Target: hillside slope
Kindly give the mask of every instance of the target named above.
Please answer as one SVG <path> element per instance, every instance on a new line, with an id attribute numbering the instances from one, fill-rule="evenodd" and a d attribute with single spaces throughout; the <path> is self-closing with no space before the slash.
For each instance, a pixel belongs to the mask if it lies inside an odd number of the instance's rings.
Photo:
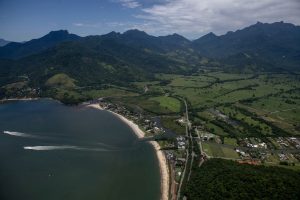
<path id="1" fill-rule="evenodd" d="M 223 62 L 233 65 L 241 66 L 242 65 L 257 65 L 258 69 L 264 67 L 270 69 L 275 68 L 279 68 L 291 70 L 299 70 L 300 60 L 300 27 L 292 24 L 280 22 L 273 23 L 271 24 L 258 22 L 254 25 L 248 27 L 234 32 L 229 32 L 225 35 L 217 36 L 211 33 L 193 41 L 193 47 L 202 55 L 212 58 L 219 59 Z"/>
<path id="2" fill-rule="evenodd" d="M 41 52 L 42 51 L 52 47 L 62 42 L 68 41 L 72 41 L 80 39 L 80 37 L 74 34 L 69 34 L 68 31 L 64 30 L 60 30 L 58 31 L 52 31 L 46 35 L 40 38 L 31 40 L 27 42 L 21 43 L 16 42 L 12 42 L 7 45 L 0 47 L 0 58 L 15 59 L 21 58 L 24 57 Z"/>

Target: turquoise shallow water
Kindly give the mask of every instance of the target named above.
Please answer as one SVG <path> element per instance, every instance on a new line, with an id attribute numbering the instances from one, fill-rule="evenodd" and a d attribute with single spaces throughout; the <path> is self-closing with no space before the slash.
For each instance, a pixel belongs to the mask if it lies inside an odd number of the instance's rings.
<path id="1" fill-rule="evenodd" d="M 154 150 L 148 143 L 139 141 L 130 128 L 111 113 L 83 107 L 69 107 L 51 100 L 38 100 L 34 101 L 19 101 L 0 105 L 0 200 L 18 200 L 22 199 L 31 200 L 51 200 L 55 199 L 74 200 L 102 200 L 140 199 L 151 200 L 160 199 L 160 178 L 158 164 Z"/>

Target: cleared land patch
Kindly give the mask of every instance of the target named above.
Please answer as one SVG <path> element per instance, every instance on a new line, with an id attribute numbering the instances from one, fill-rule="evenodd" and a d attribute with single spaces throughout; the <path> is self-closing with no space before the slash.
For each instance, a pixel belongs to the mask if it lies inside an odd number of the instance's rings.
<path id="1" fill-rule="evenodd" d="M 66 74 L 60 73 L 61 74 L 57 74 L 48 79 L 45 84 L 46 86 L 53 87 L 69 88 L 73 88 L 77 85 L 75 85 L 75 80 L 71 78 Z"/>
<path id="2" fill-rule="evenodd" d="M 158 103 L 159 103 L 160 108 L 161 107 L 163 107 L 171 111 L 172 112 L 179 112 L 181 107 L 181 104 L 179 100 L 171 97 L 164 96 L 160 96 L 158 97 L 154 97 L 149 99 L 150 101 L 154 101 Z"/>

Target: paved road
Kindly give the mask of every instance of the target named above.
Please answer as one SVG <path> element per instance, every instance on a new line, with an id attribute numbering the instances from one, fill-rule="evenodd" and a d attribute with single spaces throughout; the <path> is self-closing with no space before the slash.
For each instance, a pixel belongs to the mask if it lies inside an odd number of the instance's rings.
<path id="1" fill-rule="evenodd" d="M 190 144 L 189 140 L 193 140 L 190 129 L 191 129 L 191 124 L 189 120 L 188 107 L 187 103 L 185 99 L 182 99 L 185 105 L 185 109 L 186 123 L 186 135 L 187 141 L 186 156 L 186 160 L 184 170 L 182 174 L 182 175 L 178 189 L 177 196 L 177 200 L 179 200 L 181 196 L 181 190 L 183 181 L 185 177 L 187 168 L 187 164 L 189 160 L 190 159 L 188 159 L 190 155 L 189 150 L 189 145 L 191 145 L 192 149 L 192 151 L 191 156 L 192 156 L 189 170 L 188 174 L 188 178 L 187 181 L 189 180 L 191 175 L 193 163 L 194 162 L 194 158 L 195 154 L 193 150 L 193 144 L 194 143 Z"/>
<path id="2" fill-rule="evenodd" d="M 188 138 L 191 140 L 192 144 L 190 144 L 192 149 L 191 158 L 192 156 L 189 170 L 188 178 L 187 181 L 191 180 L 190 179 L 191 174 L 194 160 L 195 155 L 196 155 L 194 151 L 194 146 L 193 141 L 194 137 L 193 139 L 190 129 L 191 131 L 191 125 L 192 125 L 190 121 L 189 122 L 188 106 L 185 100 L 184 101 L 186 109 L 186 113 L 187 125 L 188 130 L 187 131 Z"/>
<path id="3" fill-rule="evenodd" d="M 181 190 L 183 181 L 185 177 L 187 166 L 189 155 L 189 150 L 188 152 L 189 147 L 190 143 L 189 145 L 189 140 L 187 140 L 186 156 L 186 160 L 184 168 L 180 181 L 177 193 L 177 200 L 179 200 L 181 196 Z M 186 137 L 189 138 L 189 127 L 190 125 L 188 113 L 188 109 L 186 101 L 183 98 L 182 100 L 184 101 L 185 107 L 186 124 Z"/>

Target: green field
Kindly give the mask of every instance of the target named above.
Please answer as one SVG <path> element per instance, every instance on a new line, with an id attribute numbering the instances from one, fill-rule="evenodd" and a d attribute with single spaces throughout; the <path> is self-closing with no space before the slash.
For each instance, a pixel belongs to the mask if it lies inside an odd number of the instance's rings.
<path id="1" fill-rule="evenodd" d="M 230 138 L 226 137 L 224 139 L 224 144 L 235 146 L 238 146 L 237 141 L 238 140 L 234 138 Z"/>
<path id="2" fill-rule="evenodd" d="M 202 147 L 204 151 L 208 156 L 218 158 L 224 158 L 235 159 L 239 159 L 239 158 L 238 154 L 234 151 L 234 149 L 220 145 L 219 145 L 215 143 L 206 142 L 202 142 Z"/>
<path id="3" fill-rule="evenodd" d="M 59 88 L 53 88 L 47 92 L 52 93 L 50 95 L 59 100 L 65 103 L 70 104 L 75 104 L 93 99 L 96 99 L 106 97 L 119 97 L 117 98 L 135 96 L 139 94 L 137 94 L 129 91 L 116 88 L 98 89 L 86 90 L 78 89 L 74 89 L 58 87 Z"/>
<path id="4" fill-rule="evenodd" d="M 187 98 L 190 105 L 189 109 L 197 111 L 198 119 L 195 115 L 195 122 L 206 122 L 205 126 L 207 130 L 211 130 L 219 135 L 229 135 L 228 130 L 234 129 L 232 135 L 239 137 L 253 136 L 260 137 L 264 137 L 279 134 L 278 131 L 274 132 L 272 128 L 268 123 L 278 127 L 283 130 L 287 130 L 291 135 L 295 134 L 299 134 L 300 108 L 300 94 L 299 87 L 300 83 L 298 75 L 284 74 L 260 74 L 256 75 L 252 73 L 246 74 L 234 74 L 219 71 L 215 72 L 210 72 L 188 76 L 169 74 L 159 74 L 155 77 L 162 81 L 168 81 L 164 84 L 154 84 L 149 88 L 162 94 L 167 93 L 173 95 Z M 223 127 L 221 123 L 216 124 L 211 121 L 217 118 L 205 110 L 213 108 L 216 107 L 223 113 L 237 122 L 234 126 Z M 255 113 L 260 117 L 264 117 L 262 121 L 238 110 L 237 107 L 245 109 L 251 113 Z"/>
<path id="5" fill-rule="evenodd" d="M 45 85 L 49 87 L 55 87 L 68 88 L 68 89 L 76 87 L 75 86 L 75 80 L 71 78 L 67 75 L 62 73 L 58 74 L 57 74 L 53 76 L 46 81 Z"/>
<path id="6" fill-rule="evenodd" d="M 300 93 L 299 88 L 300 82 L 299 75 L 262 73 L 258 74 L 248 73 L 235 74 L 218 71 L 208 72 L 202 73 L 196 73 L 192 75 L 158 74 L 155 76 L 156 80 L 149 82 L 135 82 L 134 84 L 141 92 L 146 85 L 148 88 L 147 96 L 138 105 L 147 110 L 151 110 L 157 113 L 175 113 L 180 111 L 180 103 L 175 99 L 166 95 L 183 97 L 187 99 L 189 104 L 189 111 L 197 113 L 194 117 L 195 122 L 203 123 L 206 130 L 221 136 L 226 136 L 247 137 L 251 136 L 260 137 L 272 136 L 282 134 L 277 129 L 274 133 L 274 126 L 286 131 L 291 135 L 296 134 L 300 134 Z M 212 108 L 217 109 L 234 121 L 237 121 L 235 125 L 230 125 L 214 116 L 207 110 Z M 247 110 L 251 115 L 240 111 L 240 109 Z M 256 115 L 254 118 L 252 114 Z M 263 120 L 257 119 L 262 118 Z"/>
<path id="7" fill-rule="evenodd" d="M 245 115 L 233 106 L 221 106 L 223 107 L 218 107 L 219 110 L 226 115 L 231 117 L 232 119 L 237 121 L 238 123 L 236 124 L 238 124 L 236 128 L 240 130 L 242 132 L 246 132 L 248 131 L 250 135 L 252 133 L 245 129 L 245 124 L 249 127 L 250 127 L 256 130 L 251 132 L 253 133 L 255 132 L 259 132 L 262 136 L 272 135 L 272 129 L 266 124 L 254 119 L 250 116 Z"/>
<path id="8" fill-rule="evenodd" d="M 214 134 L 221 136 L 227 136 L 228 134 L 228 133 L 224 131 L 221 127 L 209 122 L 205 124 L 205 126 L 207 130 L 208 131 Z"/>
<path id="9" fill-rule="evenodd" d="M 192 75 L 162 74 L 156 74 L 154 80 L 146 82 L 133 82 L 131 86 L 117 87 L 112 85 L 96 88 L 91 87 L 90 89 L 77 87 L 74 80 L 65 74 L 57 74 L 47 80 L 46 85 L 53 88 L 50 95 L 45 94 L 45 96 L 52 96 L 65 102 L 69 102 L 74 103 L 91 99 L 96 99 L 102 97 L 109 97 L 113 101 L 118 102 L 133 109 L 142 110 L 158 115 L 182 115 L 182 103 L 179 99 L 186 98 L 189 105 L 189 112 L 193 114 L 192 123 L 201 124 L 205 130 L 220 136 L 241 137 L 261 137 L 295 135 L 300 135 L 300 82 L 299 75 L 283 74 L 252 74 L 254 73 L 235 74 L 225 73 L 221 71 L 208 72 L 202 73 L 196 73 Z M 229 122 L 212 113 L 211 110 L 217 110 L 230 119 L 232 123 Z M 167 125 L 178 131 L 176 132 L 182 132 L 172 120 L 165 120 Z M 12 85 L 7 85 L 7 89 L 15 87 L 24 87 L 24 82 L 20 82 Z"/>
<path id="10" fill-rule="evenodd" d="M 175 121 L 179 118 L 177 117 L 162 117 L 161 120 L 162 125 L 166 128 L 180 135 L 184 135 L 186 131 L 185 124 L 181 125 L 177 122 Z"/>
<path id="11" fill-rule="evenodd" d="M 260 75 L 254 78 L 253 74 L 228 74 L 219 72 L 217 73 L 208 73 L 210 77 L 215 77 L 213 78 L 208 78 L 202 75 L 194 76 L 187 76 L 169 75 L 171 74 L 157 76 L 163 80 L 170 80 L 169 84 L 161 88 L 165 90 L 169 91 L 173 94 L 186 97 L 195 109 L 196 108 L 208 107 L 221 103 L 233 103 L 242 100 L 244 100 L 255 97 L 262 97 L 271 94 L 279 93 L 283 91 L 287 91 L 298 86 L 299 80 L 290 81 L 286 75 L 278 76 L 274 76 Z"/>
<path id="12" fill-rule="evenodd" d="M 87 97 L 92 99 L 104 97 L 114 97 L 131 96 L 135 96 L 139 95 L 133 92 L 128 91 L 116 88 L 107 88 L 109 89 L 94 90 L 90 90 L 83 92 L 83 95 L 86 95 Z"/>
<path id="13" fill-rule="evenodd" d="M 160 96 L 158 97 L 153 97 L 148 100 L 153 101 L 154 101 L 158 103 L 160 107 L 163 107 L 173 112 L 179 112 L 181 107 L 181 104 L 179 100 L 171 97 L 164 96 Z"/>

